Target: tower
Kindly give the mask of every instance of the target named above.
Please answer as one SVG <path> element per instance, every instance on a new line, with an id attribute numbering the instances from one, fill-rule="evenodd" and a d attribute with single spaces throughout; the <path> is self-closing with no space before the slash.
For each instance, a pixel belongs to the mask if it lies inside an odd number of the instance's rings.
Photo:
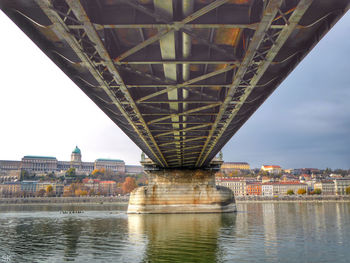
<path id="1" fill-rule="evenodd" d="M 81 158 L 82 156 L 81 154 L 81 150 L 76 146 L 74 150 L 72 151 L 71 158 L 71 163 L 78 164 L 82 163 L 81 162 Z"/>

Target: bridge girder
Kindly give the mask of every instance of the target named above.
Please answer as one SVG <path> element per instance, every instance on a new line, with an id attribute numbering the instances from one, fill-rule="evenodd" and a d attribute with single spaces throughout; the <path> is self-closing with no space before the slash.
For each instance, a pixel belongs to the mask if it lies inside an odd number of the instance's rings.
<path id="1" fill-rule="evenodd" d="M 157 165 L 165 167 L 202 167 L 207 165 L 216 154 L 330 28 L 349 8 L 349 0 L 335 0 L 330 2 L 323 0 L 209 0 L 205 1 L 193 0 L 108 0 L 28 0 L 25 6 L 21 0 L 0 0 L 0 8 L 23 29 L 45 53 L 153 160 Z"/>

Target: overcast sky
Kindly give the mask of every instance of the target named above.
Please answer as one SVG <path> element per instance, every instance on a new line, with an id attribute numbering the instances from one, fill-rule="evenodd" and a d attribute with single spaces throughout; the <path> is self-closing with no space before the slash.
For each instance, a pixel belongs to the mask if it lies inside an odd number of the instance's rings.
<path id="1" fill-rule="evenodd" d="M 259 167 L 264 164 L 275 164 L 287 168 L 313 167 L 322 168 L 350 168 L 350 35 L 350 12 L 335 26 L 254 114 L 223 149 L 225 161 L 246 161 L 253 167 Z M 55 156 L 59 160 L 69 160 L 71 152 L 76 145 L 81 149 L 83 161 L 93 161 L 98 158 L 114 158 L 123 159 L 128 164 L 139 164 L 141 151 L 83 92 L 32 43 L 30 39 L 15 26 L 4 14 L 0 11 L 0 33 L 2 37 L 0 43 L 1 56 L 0 69 L 0 159 L 19 160 L 25 155 L 40 155 Z"/>

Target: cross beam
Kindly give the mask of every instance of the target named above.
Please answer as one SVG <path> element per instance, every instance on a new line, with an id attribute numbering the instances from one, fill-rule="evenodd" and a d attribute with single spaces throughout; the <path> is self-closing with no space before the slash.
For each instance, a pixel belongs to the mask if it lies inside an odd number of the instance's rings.
<path id="1" fill-rule="evenodd" d="M 228 95 L 219 111 L 219 113 L 206 141 L 201 153 L 196 163 L 196 166 L 200 166 L 204 163 L 206 158 L 213 149 L 218 140 L 219 140 L 233 119 L 237 114 L 244 102 L 252 91 L 254 87 L 258 82 L 288 38 L 298 24 L 303 15 L 311 4 L 312 4 L 313 0 L 300 0 L 300 1 L 287 22 L 290 22 L 284 26 L 277 39 L 267 53 L 264 59 L 255 70 L 253 78 L 249 82 L 249 88 L 246 89 L 243 96 L 241 96 L 240 102 L 229 115 L 228 119 L 226 119 L 215 138 L 213 137 L 214 131 L 216 131 L 221 120 L 230 102 L 235 94 L 237 88 L 242 81 L 246 72 L 251 65 L 257 50 L 268 30 L 281 5 L 282 1 L 279 0 L 269 1 L 268 7 L 267 5 L 264 16 L 258 27 L 248 48 L 247 54 L 244 59 L 235 76 L 231 87 L 229 88 Z M 208 145 L 210 141 L 212 145 Z"/>

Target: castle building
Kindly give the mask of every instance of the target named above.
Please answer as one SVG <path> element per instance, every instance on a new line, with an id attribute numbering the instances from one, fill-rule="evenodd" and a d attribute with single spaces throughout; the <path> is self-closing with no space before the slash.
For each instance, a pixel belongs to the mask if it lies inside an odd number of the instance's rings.
<path id="1" fill-rule="evenodd" d="M 271 174 L 278 174 L 282 172 L 282 168 L 280 166 L 276 165 L 263 165 L 261 168 L 262 171 L 265 171 Z"/>
<path id="2" fill-rule="evenodd" d="M 108 159 L 100 158 L 95 161 L 94 166 L 95 169 L 103 169 L 119 173 L 125 173 L 125 163 L 123 160 L 115 159 Z"/>
<path id="3" fill-rule="evenodd" d="M 242 170 L 250 170 L 250 165 L 246 162 L 224 162 L 221 166 L 221 172 L 225 173 L 226 174 L 233 173 L 231 172 Z"/>
<path id="4" fill-rule="evenodd" d="M 74 163 L 72 164 L 76 163 L 80 164 L 82 162 L 81 157 L 82 157 L 81 152 L 81 151 L 76 145 L 76 148 L 72 151 L 71 158 L 71 163 Z"/>
<path id="5" fill-rule="evenodd" d="M 103 168 L 107 170 L 122 174 L 128 173 L 135 174 L 143 172 L 143 166 L 127 165 L 126 166 L 124 160 L 114 159 L 107 159 L 101 158 L 97 159 L 93 162 L 83 162 L 81 150 L 76 146 L 72 152 L 70 161 L 58 161 L 56 157 L 27 155 L 23 157 L 21 161 L 4 160 L 0 160 L 0 177 L 10 177 L 8 176 L 16 170 L 16 178 L 19 175 L 21 170 L 24 170 L 32 173 L 36 173 L 37 175 L 51 173 L 63 173 L 71 168 L 75 168 L 77 174 L 82 174 L 89 175 L 95 169 L 99 169 Z"/>
<path id="6" fill-rule="evenodd" d="M 23 157 L 21 163 L 21 170 L 24 170 L 34 172 L 53 172 L 57 170 L 57 161 L 56 157 L 42 156 L 35 156 L 29 155 Z"/>

